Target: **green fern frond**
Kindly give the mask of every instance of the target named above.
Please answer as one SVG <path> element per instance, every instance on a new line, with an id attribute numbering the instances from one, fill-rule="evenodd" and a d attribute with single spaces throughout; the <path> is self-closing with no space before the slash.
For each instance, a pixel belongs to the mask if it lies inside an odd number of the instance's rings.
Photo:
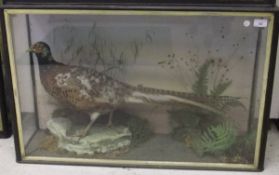
<path id="1" fill-rule="evenodd" d="M 218 96 L 222 95 L 227 88 L 232 84 L 232 80 L 224 82 L 220 82 L 217 86 L 212 89 L 210 94 L 213 96 Z"/>
<path id="2" fill-rule="evenodd" d="M 193 148 L 196 153 L 200 156 L 204 155 L 205 153 L 209 153 L 216 154 L 220 152 L 223 152 L 229 149 L 234 143 L 236 139 L 236 131 L 234 127 L 228 122 L 224 122 L 218 125 L 208 127 L 200 136 L 193 140 L 192 148 Z"/>
<path id="3" fill-rule="evenodd" d="M 199 95 L 207 95 L 208 87 L 208 74 L 209 68 L 211 63 L 209 59 L 202 64 L 198 70 L 198 71 L 195 72 L 196 80 L 192 86 L 192 88 L 193 92 Z"/>
<path id="4" fill-rule="evenodd" d="M 239 97 L 223 96 L 214 96 L 213 100 L 211 100 L 209 105 L 213 107 L 218 110 L 223 111 L 221 112 L 226 112 L 232 108 L 235 107 L 240 107 L 246 110 L 246 109 L 245 105 L 241 102 Z"/>

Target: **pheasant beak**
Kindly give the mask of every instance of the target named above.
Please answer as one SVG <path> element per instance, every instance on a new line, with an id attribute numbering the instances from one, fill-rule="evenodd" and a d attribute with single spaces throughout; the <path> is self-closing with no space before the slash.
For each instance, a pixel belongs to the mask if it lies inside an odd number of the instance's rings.
<path id="1" fill-rule="evenodd" d="M 26 52 L 35 53 L 39 53 L 40 51 L 41 50 L 37 47 L 33 45 L 34 46 L 31 46 L 28 50 L 27 48 Z"/>
<path id="2" fill-rule="evenodd" d="M 30 48 L 25 51 L 27 52 L 34 52 L 33 48 Z"/>
<path id="3" fill-rule="evenodd" d="M 39 43 L 36 43 L 34 44 L 28 49 L 25 51 L 28 52 L 38 54 L 43 52 L 44 50 L 44 46 L 43 45 Z"/>

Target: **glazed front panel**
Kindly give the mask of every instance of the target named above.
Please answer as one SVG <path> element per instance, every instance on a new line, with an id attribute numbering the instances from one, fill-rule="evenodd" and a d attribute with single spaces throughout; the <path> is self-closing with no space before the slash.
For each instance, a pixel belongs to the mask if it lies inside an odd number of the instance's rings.
<path id="1" fill-rule="evenodd" d="M 273 23 L 273 15 L 268 13 L 192 12 L 87 10 L 80 11 L 60 10 L 5 10 L 9 50 L 19 130 L 20 149 L 23 161 L 33 160 L 76 163 L 116 165 L 138 165 L 172 167 L 234 168 L 243 169 L 256 169 L 258 164 L 267 78 Z M 91 117 L 93 125 L 86 129 Z M 110 116 L 112 116 L 112 125 L 108 126 Z M 89 131 L 80 136 L 83 130 Z M 29 48 L 33 53 L 26 52 Z M 97 115 L 96 122 L 92 120 Z M 40 53 L 34 50 L 39 49 Z"/>

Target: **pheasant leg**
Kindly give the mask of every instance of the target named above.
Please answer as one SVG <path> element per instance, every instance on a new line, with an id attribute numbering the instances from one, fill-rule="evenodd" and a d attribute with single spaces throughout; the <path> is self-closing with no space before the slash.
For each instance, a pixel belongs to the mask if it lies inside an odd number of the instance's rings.
<path id="1" fill-rule="evenodd" d="M 96 120 L 100 115 L 101 114 L 97 112 L 93 112 L 90 116 L 90 123 L 85 127 L 87 128 L 83 129 L 76 134 L 75 136 L 79 137 L 83 137 L 87 135 L 89 130 L 90 130 L 92 126 Z"/>
<path id="2" fill-rule="evenodd" d="M 112 110 L 109 115 L 109 117 L 107 125 L 109 127 L 113 126 L 112 125 L 112 121 L 114 110 Z"/>

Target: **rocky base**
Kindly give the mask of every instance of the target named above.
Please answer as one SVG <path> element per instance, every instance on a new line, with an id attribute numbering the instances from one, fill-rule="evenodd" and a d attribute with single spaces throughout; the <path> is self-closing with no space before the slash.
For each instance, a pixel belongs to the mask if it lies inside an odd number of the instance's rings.
<path id="1" fill-rule="evenodd" d="M 132 135 L 130 131 L 127 127 L 121 126 L 114 126 L 110 127 L 102 126 L 93 126 L 85 137 L 81 137 L 72 136 L 75 134 L 67 134 L 70 133 L 76 133 L 86 126 L 75 126 L 68 118 L 56 117 L 58 118 L 53 118 L 48 121 L 47 126 L 49 130 L 58 140 L 58 148 L 70 152 L 75 153 L 78 155 L 88 154 L 86 155 L 103 154 L 107 153 L 129 146 L 131 143 L 131 139 Z"/>

